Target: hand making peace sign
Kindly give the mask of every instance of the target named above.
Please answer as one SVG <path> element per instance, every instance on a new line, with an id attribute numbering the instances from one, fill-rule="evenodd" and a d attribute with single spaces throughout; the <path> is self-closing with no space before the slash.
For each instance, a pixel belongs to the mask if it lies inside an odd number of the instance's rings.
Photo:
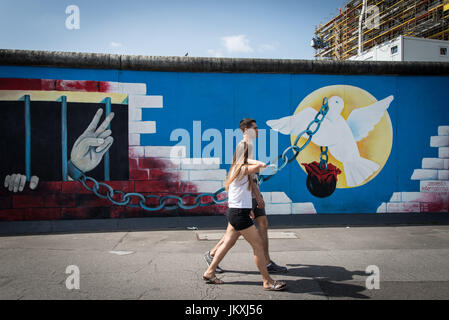
<path id="1" fill-rule="evenodd" d="M 112 130 L 107 129 L 114 116 L 113 111 L 108 115 L 98 128 L 97 127 L 104 110 L 100 107 L 97 111 L 93 119 L 87 128 L 78 138 L 72 148 L 71 153 L 71 161 L 80 171 L 87 172 L 93 170 L 101 161 L 103 156 L 110 148 L 113 142 L 113 137 L 111 136 Z"/>

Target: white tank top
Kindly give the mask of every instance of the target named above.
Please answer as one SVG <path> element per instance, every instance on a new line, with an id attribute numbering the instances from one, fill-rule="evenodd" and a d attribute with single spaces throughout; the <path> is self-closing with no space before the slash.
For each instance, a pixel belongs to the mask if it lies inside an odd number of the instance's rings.
<path id="1" fill-rule="evenodd" d="M 241 176 L 236 178 L 229 186 L 228 193 L 228 208 L 252 208 L 252 195 L 251 190 L 248 190 L 248 184 L 249 184 L 247 174 L 241 178 Z M 229 174 L 232 175 L 232 172 Z"/>

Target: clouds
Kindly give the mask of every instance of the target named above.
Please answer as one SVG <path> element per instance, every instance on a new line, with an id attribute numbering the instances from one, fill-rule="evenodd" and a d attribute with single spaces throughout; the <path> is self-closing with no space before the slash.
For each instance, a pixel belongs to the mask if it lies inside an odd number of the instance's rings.
<path id="1" fill-rule="evenodd" d="M 110 41 L 109 44 L 108 48 L 106 50 L 111 53 L 118 54 L 126 54 L 128 53 L 128 49 L 123 43 L 116 41 Z"/>
<path id="2" fill-rule="evenodd" d="M 123 44 L 118 42 L 111 41 L 109 45 L 111 46 L 109 47 L 115 48 L 119 48 L 123 46 Z"/>
<path id="3" fill-rule="evenodd" d="M 235 35 L 221 37 L 220 40 L 221 45 L 219 49 L 208 49 L 207 53 L 212 56 L 216 57 L 233 56 L 231 57 L 248 56 L 254 56 L 254 54 L 262 54 L 270 52 L 276 51 L 279 44 L 277 43 L 264 43 L 256 45 L 256 49 L 252 47 L 248 38 L 245 34 L 241 34 Z"/>
<path id="4" fill-rule="evenodd" d="M 228 53 L 243 53 L 254 52 L 253 48 L 250 47 L 249 43 L 249 39 L 247 39 L 246 35 L 241 34 L 243 35 L 228 36 L 222 37 L 221 40 Z"/>

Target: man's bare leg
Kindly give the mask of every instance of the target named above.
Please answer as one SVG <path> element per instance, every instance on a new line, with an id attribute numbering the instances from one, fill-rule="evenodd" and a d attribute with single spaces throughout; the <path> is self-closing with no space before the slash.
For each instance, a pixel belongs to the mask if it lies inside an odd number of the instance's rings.
<path id="1" fill-rule="evenodd" d="M 216 251 L 216 255 L 211 263 L 203 275 L 203 277 L 210 278 L 208 279 L 215 277 L 216 268 L 229 250 L 233 247 L 238 238 L 240 234 L 228 223 L 228 227 L 224 236 L 222 245 L 220 245 Z"/>
<path id="2" fill-rule="evenodd" d="M 211 251 L 210 249 L 210 254 L 213 258 L 214 257 L 218 248 L 223 244 L 224 240 L 226 234 L 225 234 L 216 245 Z"/>
<path id="3" fill-rule="evenodd" d="M 268 264 L 271 260 L 269 253 L 269 249 L 268 228 L 268 221 L 266 216 L 260 216 L 255 219 L 257 225 L 257 229 L 259 233 L 263 243 L 263 248 L 265 257 L 268 262 Z"/>

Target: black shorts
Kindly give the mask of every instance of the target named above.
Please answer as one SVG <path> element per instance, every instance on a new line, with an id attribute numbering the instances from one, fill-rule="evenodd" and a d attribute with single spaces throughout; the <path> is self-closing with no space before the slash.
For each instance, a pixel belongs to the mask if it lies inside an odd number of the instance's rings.
<path id="1" fill-rule="evenodd" d="M 255 218 L 259 217 L 260 216 L 265 216 L 266 214 L 266 213 L 265 209 L 258 208 L 257 206 L 257 202 L 255 198 L 253 198 L 252 201 L 253 210 Z"/>
<path id="2" fill-rule="evenodd" d="M 252 219 L 250 217 L 251 208 L 228 208 L 226 212 L 226 215 L 229 222 L 234 228 L 234 229 L 238 231 L 246 229 L 254 224 Z"/>

